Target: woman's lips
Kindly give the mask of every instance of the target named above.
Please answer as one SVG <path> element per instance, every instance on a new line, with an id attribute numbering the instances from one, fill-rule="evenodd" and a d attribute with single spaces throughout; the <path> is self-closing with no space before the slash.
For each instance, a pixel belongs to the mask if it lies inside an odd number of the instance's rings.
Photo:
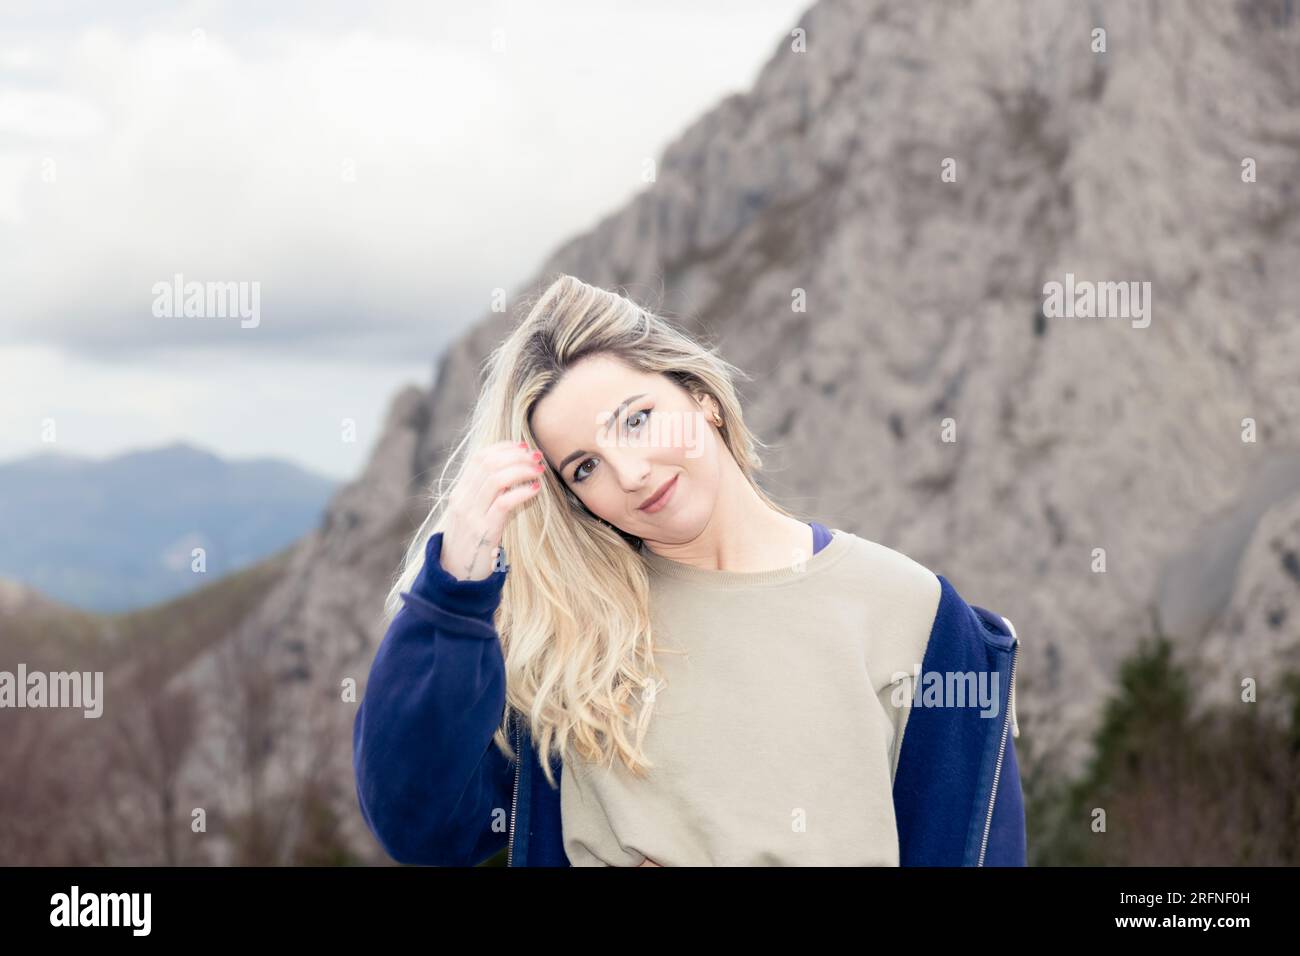
<path id="1" fill-rule="evenodd" d="M 639 509 L 645 513 L 650 514 L 655 513 L 663 509 L 667 504 L 674 493 L 678 478 L 678 476 L 674 476 L 655 500 Z"/>

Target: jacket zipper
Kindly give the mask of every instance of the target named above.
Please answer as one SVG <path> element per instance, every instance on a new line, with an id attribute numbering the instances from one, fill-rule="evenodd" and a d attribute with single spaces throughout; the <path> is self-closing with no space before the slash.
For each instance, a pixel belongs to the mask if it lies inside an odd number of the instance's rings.
<path id="1" fill-rule="evenodd" d="M 1009 703 L 1007 713 L 1004 714 L 999 753 L 995 771 L 977 866 L 983 866 L 985 858 L 1002 765 L 1005 754 L 1006 743 L 1014 691 L 1016 668 L 1016 661 L 1019 645 L 1018 637 L 1013 646 L 1013 652 L 1010 673 Z"/>
<path id="2" fill-rule="evenodd" d="M 520 773 L 522 762 L 522 757 L 519 746 L 520 736 L 517 724 L 512 724 L 514 732 L 516 767 L 512 797 L 512 805 L 509 828 L 507 851 L 507 867 L 512 866 L 513 852 L 513 846 L 515 835 L 515 820 L 517 808 Z"/>
<path id="3" fill-rule="evenodd" d="M 1018 720 L 1016 708 L 1016 700 L 1014 682 L 1011 688 L 1010 698 L 1011 720 L 1011 735 L 1014 739 L 1019 737 Z M 1009 618 L 1002 617 L 1011 635 L 1018 646 L 1018 635 L 1013 623 Z"/>

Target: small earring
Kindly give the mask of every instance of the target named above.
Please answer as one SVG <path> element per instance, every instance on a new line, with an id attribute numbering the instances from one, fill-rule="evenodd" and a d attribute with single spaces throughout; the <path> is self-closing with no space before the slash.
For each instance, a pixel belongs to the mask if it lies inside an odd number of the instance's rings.
<path id="1" fill-rule="evenodd" d="M 713 418 L 713 423 L 718 427 L 722 427 L 723 422 L 720 416 L 715 411 Z"/>

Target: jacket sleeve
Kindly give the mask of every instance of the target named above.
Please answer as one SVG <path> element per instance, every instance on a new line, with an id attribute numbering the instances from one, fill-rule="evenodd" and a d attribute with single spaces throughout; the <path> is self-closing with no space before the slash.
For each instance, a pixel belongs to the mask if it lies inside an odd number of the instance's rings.
<path id="1" fill-rule="evenodd" d="M 387 854 L 400 863 L 448 866 L 476 866 L 504 848 L 507 838 L 515 766 L 491 740 L 506 710 L 505 662 L 493 619 L 508 570 L 497 570 L 481 581 L 459 581 L 439 565 L 443 534 L 439 531 L 427 542 L 424 565 L 409 591 L 402 592 L 404 604 L 392 620 L 373 661 L 353 730 L 353 761 L 358 801 L 363 818 Z"/>
<path id="2" fill-rule="evenodd" d="M 984 866 L 1025 866 L 1025 821 L 1020 776 L 1015 752 L 1014 679 L 1018 641 L 1008 622 L 986 610 L 967 604 L 947 579 L 940 575 L 941 595 L 922 664 L 922 683 L 917 702 L 909 708 L 894 779 L 894 800 L 902 866 L 977 866 L 982 848 Z M 982 699 L 948 699 L 954 688 L 974 683 L 990 692 L 994 674 L 998 676 L 996 712 Z"/>

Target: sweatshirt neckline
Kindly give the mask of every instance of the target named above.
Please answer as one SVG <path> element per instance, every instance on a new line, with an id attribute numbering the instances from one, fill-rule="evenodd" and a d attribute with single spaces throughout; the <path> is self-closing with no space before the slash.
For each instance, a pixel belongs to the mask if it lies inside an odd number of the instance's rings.
<path id="1" fill-rule="evenodd" d="M 802 562 L 802 570 L 794 563 L 784 567 L 753 572 L 706 569 L 673 560 L 657 554 L 642 544 L 640 552 L 649 570 L 656 574 L 708 588 L 728 590 L 777 586 L 808 579 L 827 570 L 839 561 L 851 547 L 850 536 L 845 532 L 829 528 L 832 538 L 825 545 Z"/>

